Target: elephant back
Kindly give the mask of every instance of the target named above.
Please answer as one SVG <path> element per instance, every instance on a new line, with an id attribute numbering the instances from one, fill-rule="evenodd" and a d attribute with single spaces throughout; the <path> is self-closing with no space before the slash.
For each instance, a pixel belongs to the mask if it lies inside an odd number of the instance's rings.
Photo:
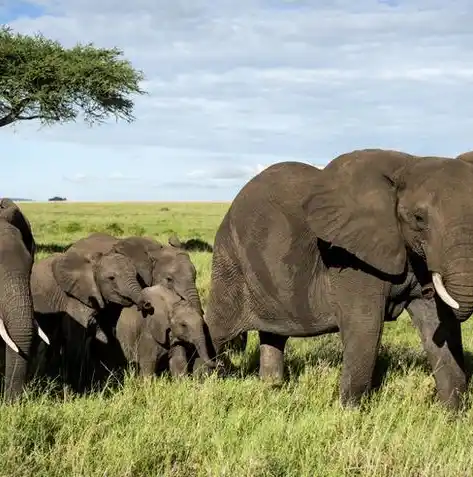
<path id="1" fill-rule="evenodd" d="M 86 256 L 89 258 L 98 253 L 101 254 L 106 254 L 110 252 L 114 246 L 120 239 L 117 238 L 109 234 L 101 232 L 95 232 L 86 237 L 80 239 L 70 246 L 67 251 L 73 250 Z"/>

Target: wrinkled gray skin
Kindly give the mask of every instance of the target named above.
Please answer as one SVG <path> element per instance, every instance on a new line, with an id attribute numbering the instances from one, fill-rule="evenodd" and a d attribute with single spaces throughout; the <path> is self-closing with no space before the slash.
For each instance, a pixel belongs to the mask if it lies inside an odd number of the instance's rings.
<path id="1" fill-rule="evenodd" d="M 74 368 L 82 361 L 83 341 L 87 339 L 89 328 L 99 341 L 106 344 L 112 337 L 101 330 L 96 333 L 96 321 L 98 316 L 110 306 L 126 307 L 134 305 L 144 310 L 151 310 L 151 304 L 142 296 L 142 289 L 136 269 L 131 259 L 123 253 L 112 249 L 104 252 L 87 250 L 73 245 L 66 252 L 54 254 L 34 264 L 31 276 L 31 288 L 36 319 L 51 341 L 51 353 L 58 353 L 60 348 L 66 346 L 67 352 L 63 348 L 63 353 L 71 363 L 65 368 Z M 72 319 L 82 326 L 82 334 L 75 326 L 73 339 L 67 339 L 71 332 L 67 319 Z M 38 353 L 43 353 L 40 346 Z"/>
<path id="2" fill-rule="evenodd" d="M 160 361 L 164 358 L 169 358 L 169 368 L 173 376 L 183 375 L 181 360 L 186 359 L 186 355 L 181 355 L 185 348 L 179 349 L 187 343 L 193 345 L 203 362 L 209 362 L 209 357 L 207 351 L 203 317 L 195 307 L 167 287 L 160 284 L 143 289 L 143 294 L 152 305 L 155 312 L 143 319 L 143 313 L 133 306 L 122 310 L 116 326 L 116 337 L 126 358 L 129 363 L 138 363 L 141 376 L 153 375 Z M 177 366 L 175 362 L 177 358 Z"/>
<path id="3" fill-rule="evenodd" d="M 169 245 L 163 245 L 150 237 L 130 237 L 121 239 L 105 233 L 94 233 L 76 242 L 66 253 L 79 253 L 83 256 L 90 259 L 97 254 L 102 254 L 106 256 L 112 254 L 119 254 L 131 260 L 136 270 L 140 288 L 160 284 L 167 286 L 179 295 L 189 301 L 202 317 L 203 312 L 196 286 L 196 270 L 187 252 L 182 249 L 179 239 L 175 236 L 169 237 Z M 94 373 L 99 375 L 103 371 L 96 366 L 97 361 L 107 361 L 107 348 L 88 340 L 86 345 L 85 341 L 77 342 L 77 331 L 70 332 L 71 325 L 65 321 L 62 331 L 58 332 L 62 339 L 69 343 L 69 347 L 77 350 L 76 355 L 89 355 L 87 366 L 94 368 Z M 96 339 L 102 343 L 111 342 L 114 347 L 116 343 L 112 335 L 115 323 L 111 317 L 118 316 L 116 308 L 111 306 L 111 310 L 101 308 L 98 313 L 94 313 L 97 308 L 91 309 L 87 320 L 94 321 L 97 332 Z M 176 344 L 174 351 L 175 355 L 175 367 L 180 366 L 182 373 L 187 372 L 187 363 L 185 347 Z M 73 306 L 83 308 L 83 304 L 76 301 Z M 104 339 L 104 334 L 109 339 Z M 40 295 L 46 295 L 43 291 Z M 181 356 L 180 362 L 177 356 Z M 84 359 L 80 362 L 84 365 Z"/>
<path id="4" fill-rule="evenodd" d="M 20 352 L 16 352 L 8 345 L 3 346 L 5 375 L 4 384 L 4 396 L 7 401 L 11 401 L 20 395 L 27 380 L 28 361 L 31 357 L 32 343 L 37 330 L 34 318 L 31 293 L 29 281 L 36 248 L 29 221 L 22 213 L 18 206 L 8 199 L 1 199 L 0 204 L 0 277 L 2 285 L 0 295 L 0 320 L 6 330 L 1 332 L 3 338 L 11 339 Z"/>
<path id="5" fill-rule="evenodd" d="M 473 197 L 470 191 L 473 180 L 473 166 L 462 160 L 430 157 L 422 158 L 394 151 L 372 149 L 356 151 L 337 157 L 322 170 L 297 162 L 285 162 L 271 166 L 248 182 L 234 200 L 217 231 L 214 248 L 209 302 L 205 316 L 215 353 L 219 353 L 224 344 L 245 331 L 258 330 L 260 339 L 260 377 L 279 380 L 283 379 L 283 355 L 287 337 L 313 336 L 340 331 L 343 345 L 343 365 L 340 388 L 342 404 L 357 404 L 364 393 L 370 389 L 384 321 L 396 319 L 405 307 L 419 333 L 434 375 L 440 400 L 453 408 L 458 408 L 466 383 L 460 323 L 473 313 Z M 447 294 L 456 301 L 457 309 L 445 304 Z M 434 272 L 441 276 L 441 285 L 433 279 Z"/>
<path id="6" fill-rule="evenodd" d="M 196 285 L 196 270 L 187 252 L 181 248 L 181 244 L 177 236 L 173 235 L 169 239 L 169 245 L 163 245 L 150 237 L 142 237 L 134 236 L 122 239 L 105 233 L 94 233 L 88 237 L 80 240 L 74 244 L 74 248 L 89 253 L 105 253 L 112 250 L 127 256 L 132 260 L 140 277 L 143 286 L 150 286 L 158 284 L 163 284 L 174 290 L 177 294 L 189 300 L 196 309 L 203 313 L 201 304 Z"/>
<path id="7" fill-rule="evenodd" d="M 164 245 L 149 237 L 132 236 L 124 239 L 120 239 L 104 233 L 95 233 L 88 238 L 94 243 L 93 250 L 107 250 L 111 247 L 127 255 L 132 259 L 143 282 L 143 286 L 164 285 L 186 300 L 203 316 L 202 306 L 196 285 L 196 271 L 188 253 L 182 248 L 179 238 L 175 235 L 169 237 L 169 245 Z M 188 366 L 184 346 L 176 345 L 173 351 L 175 356 L 174 363 L 176 370 L 180 365 L 181 373 L 186 373 Z M 86 244 L 80 241 L 75 244 L 81 247 Z M 178 355 L 182 358 L 179 365 Z"/>

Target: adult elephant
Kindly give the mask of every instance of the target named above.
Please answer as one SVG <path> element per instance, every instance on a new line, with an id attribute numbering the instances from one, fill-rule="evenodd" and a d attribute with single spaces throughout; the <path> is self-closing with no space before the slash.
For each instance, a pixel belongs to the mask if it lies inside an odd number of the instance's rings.
<path id="1" fill-rule="evenodd" d="M 217 231 L 213 256 L 209 302 L 205 317 L 215 352 L 240 333 L 258 329 L 260 340 L 260 374 L 262 378 L 282 379 L 284 347 L 288 337 L 313 336 L 340 331 L 343 345 L 343 365 L 340 388 L 342 404 L 358 403 L 362 395 L 370 389 L 384 321 L 395 319 L 406 308 L 419 332 L 434 374 L 440 400 L 456 409 L 466 385 L 460 323 L 473 313 L 473 199 L 470 190 L 473 179 L 473 167 L 463 161 L 437 157 L 419 157 L 391 150 L 367 149 L 344 154 L 334 159 L 322 170 L 298 162 L 284 162 L 271 166 L 250 180 L 237 195 Z"/>
<path id="2" fill-rule="evenodd" d="M 0 296 L 0 335 L 5 342 L 4 379 L 4 395 L 6 400 L 10 401 L 19 396 L 26 382 L 28 365 L 31 354 L 34 335 L 38 329 L 34 319 L 30 285 L 29 281 L 35 253 L 35 242 L 28 219 L 24 216 L 19 207 L 11 199 L 3 198 L 0 202 L 0 277 L 2 284 Z M 40 336 L 47 341 L 45 336 L 39 328 Z"/>

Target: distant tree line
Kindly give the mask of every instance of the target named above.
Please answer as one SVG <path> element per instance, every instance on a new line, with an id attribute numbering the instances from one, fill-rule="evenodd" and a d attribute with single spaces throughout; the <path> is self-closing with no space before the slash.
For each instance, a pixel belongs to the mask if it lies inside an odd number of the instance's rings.
<path id="1" fill-rule="evenodd" d="M 68 200 L 64 197 L 55 196 L 53 197 L 48 199 L 48 201 L 64 201 Z"/>

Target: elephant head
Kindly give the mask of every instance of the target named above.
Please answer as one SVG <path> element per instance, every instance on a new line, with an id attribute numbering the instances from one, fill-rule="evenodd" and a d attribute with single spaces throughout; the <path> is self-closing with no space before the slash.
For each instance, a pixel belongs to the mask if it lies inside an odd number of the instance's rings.
<path id="1" fill-rule="evenodd" d="M 203 317 L 193 305 L 165 285 L 158 284 L 144 289 L 142 294 L 150 301 L 155 312 L 147 318 L 147 328 L 157 343 L 164 345 L 169 341 L 168 332 L 172 342 L 182 342 L 191 344 L 195 347 L 200 358 L 210 367 L 214 366 L 209 357 L 207 349 Z"/>
<path id="2" fill-rule="evenodd" d="M 130 258 L 122 254 L 112 251 L 105 253 L 97 252 L 88 254 L 80 250 L 71 248 L 55 259 L 52 265 L 52 270 L 55 280 L 64 292 L 89 307 L 98 310 L 103 309 L 109 302 L 126 307 L 134 304 L 140 309 L 151 311 L 151 305 L 142 295 L 142 288 L 137 279 L 137 271 Z"/>
<path id="3" fill-rule="evenodd" d="M 114 247 L 115 251 L 123 253 L 130 257 L 135 265 L 139 275 L 143 280 L 145 286 L 162 284 L 190 302 L 199 313 L 203 316 L 203 311 L 196 285 L 196 270 L 187 252 L 183 249 L 177 235 L 169 237 L 169 245 L 164 245 L 149 237 L 131 237 L 120 240 Z"/>
<path id="4" fill-rule="evenodd" d="M 21 234 L 22 240 L 28 252 L 31 256 L 33 263 L 35 258 L 36 244 L 32 232 L 30 222 L 23 214 L 18 206 L 10 199 L 6 198 L 2 198 L 0 201 L 0 218 L 14 226 Z"/>
<path id="5" fill-rule="evenodd" d="M 337 157 L 320 172 L 320 179 L 313 186 L 311 197 L 304 204 L 309 226 L 319 239 L 346 250 L 381 273 L 393 276 L 402 274 L 406 271 L 408 258 L 412 256 L 420 259 L 427 276 L 440 299 L 452 308 L 457 318 L 461 320 L 467 319 L 473 311 L 473 199 L 470 190 L 473 179 L 473 167 L 465 161 L 438 157 L 419 157 L 395 151 L 375 149 L 354 151 Z"/>

